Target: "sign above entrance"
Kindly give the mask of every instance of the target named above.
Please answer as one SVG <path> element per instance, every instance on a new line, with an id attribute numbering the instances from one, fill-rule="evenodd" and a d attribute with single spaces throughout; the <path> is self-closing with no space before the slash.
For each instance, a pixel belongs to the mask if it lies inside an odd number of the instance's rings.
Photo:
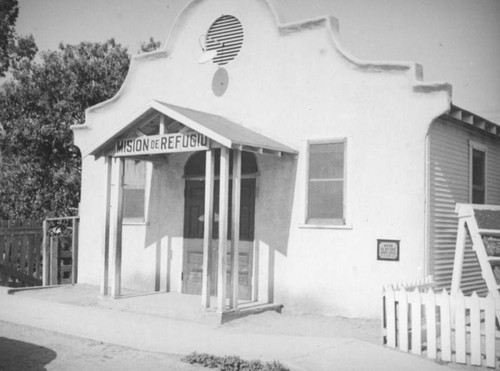
<path id="1" fill-rule="evenodd" d="M 145 155 L 169 153 L 181 152 L 198 151 L 208 150 L 210 147 L 210 141 L 208 137 L 199 133 L 190 133 L 186 134 L 178 133 L 173 134 L 169 134 L 149 136 L 127 139 L 122 139 L 117 141 L 115 147 L 115 156 L 119 157 L 122 156 Z"/>

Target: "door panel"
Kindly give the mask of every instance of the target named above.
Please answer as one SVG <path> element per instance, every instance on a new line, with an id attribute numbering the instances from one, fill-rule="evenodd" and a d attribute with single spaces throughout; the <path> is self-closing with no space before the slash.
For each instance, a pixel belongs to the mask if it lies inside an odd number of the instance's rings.
<path id="1" fill-rule="evenodd" d="M 203 247 L 204 181 L 194 181 L 186 180 L 185 205 L 184 232 L 184 258 L 183 281 L 183 292 L 190 294 L 201 294 L 202 282 Z M 239 260 L 239 299 L 251 300 L 252 284 L 253 249 L 255 198 L 255 179 L 243 179 L 241 197 Z M 211 243 L 212 256 L 211 267 L 211 295 L 216 295 L 217 287 L 218 221 L 216 217 L 218 213 L 218 183 L 214 190 L 214 221 L 213 226 L 214 238 Z M 232 290 L 230 279 L 231 266 L 227 267 L 227 284 L 228 296 Z M 228 239 L 228 252 L 227 261 L 230 262 L 231 256 L 231 249 L 230 242 Z"/>
<path id="2" fill-rule="evenodd" d="M 201 295 L 202 287 L 202 277 L 203 251 L 202 247 L 203 241 L 199 239 L 184 239 L 185 254 L 183 290 L 184 293 Z M 240 241 L 239 268 L 239 299 L 251 300 L 252 289 L 252 273 L 253 251 L 253 242 L 245 241 Z M 217 295 L 217 278 L 218 256 L 217 252 L 218 246 L 218 240 L 213 240 L 211 246 L 212 251 L 211 272 L 211 296 Z M 232 282 L 230 282 L 232 268 L 228 266 L 226 271 L 227 287 L 228 296 L 232 291 Z M 231 250 L 229 246 L 230 241 L 228 241 L 228 249 L 227 260 L 229 265 L 231 257 Z"/>

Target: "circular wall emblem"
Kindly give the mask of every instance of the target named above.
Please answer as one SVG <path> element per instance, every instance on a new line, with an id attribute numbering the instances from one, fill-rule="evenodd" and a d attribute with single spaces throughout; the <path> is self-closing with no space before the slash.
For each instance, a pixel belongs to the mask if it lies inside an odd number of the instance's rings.
<path id="1" fill-rule="evenodd" d="M 229 78 L 227 70 L 223 68 L 219 68 L 214 75 L 212 82 L 212 89 L 214 94 L 218 97 L 222 96 L 226 91 L 228 86 L 229 80 Z"/>
<path id="2" fill-rule="evenodd" d="M 216 56 L 211 60 L 216 64 L 221 66 L 227 64 L 235 58 L 241 49 L 243 41 L 243 28 L 240 22 L 236 17 L 229 15 L 224 15 L 215 20 L 215 21 L 210 27 L 206 35 L 205 45 L 206 47 L 206 51 L 217 51 Z"/>

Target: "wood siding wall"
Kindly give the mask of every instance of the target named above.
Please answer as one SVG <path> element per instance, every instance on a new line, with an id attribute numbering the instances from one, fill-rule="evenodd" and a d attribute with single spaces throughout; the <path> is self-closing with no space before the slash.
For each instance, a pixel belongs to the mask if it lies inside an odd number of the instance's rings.
<path id="1" fill-rule="evenodd" d="M 436 289 L 450 288 L 455 250 L 458 220 L 455 210 L 456 203 L 469 203 L 469 141 L 479 143 L 487 147 L 486 194 L 486 204 L 500 204 L 500 141 L 474 131 L 466 126 L 455 122 L 445 117 L 441 117 L 432 124 L 429 134 L 430 188 L 430 266 L 436 285 Z M 470 238 L 467 238 L 466 248 L 461 286 L 462 291 L 466 294 L 476 291 L 481 295 L 485 295 L 487 291 L 477 259 L 471 248 Z"/>

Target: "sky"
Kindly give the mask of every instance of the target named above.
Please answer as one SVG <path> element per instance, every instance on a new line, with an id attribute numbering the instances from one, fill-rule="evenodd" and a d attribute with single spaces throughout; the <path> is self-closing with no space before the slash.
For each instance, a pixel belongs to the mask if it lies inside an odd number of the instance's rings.
<path id="1" fill-rule="evenodd" d="M 344 48 L 357 58 L 370 61 L 408 61 L 420 63 L 424 69 L 424 82 L 443 81 L 453 84 L 453 103 L 500 125 L 500 0 L 271 0 L 284 23 L 293 22 L 325 15 L 335 16 L 340 21 L 340 39 Z M 84 41 L 100 42 L 112 38 L 128 48 L 130 53 L 137 54 L 141 43 L 152 37 L 164 43 L 174 20 L 189 0 L 19 0 L 20 11 L 15 30 L 21 35 L 33 34 L 40 50 L 55 50 L 60 42 L 72 44 Z"/>

